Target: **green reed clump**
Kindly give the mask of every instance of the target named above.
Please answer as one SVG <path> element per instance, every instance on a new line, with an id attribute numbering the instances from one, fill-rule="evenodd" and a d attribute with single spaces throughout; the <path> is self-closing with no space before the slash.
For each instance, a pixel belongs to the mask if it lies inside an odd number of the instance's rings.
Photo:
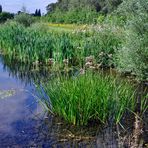
<path id="1" fill-rule="evenodd" d="M 81 75 L 77 77 L 69 77 L 61 76 L 57 78 L 46 83 L 42 83 L 41 85 L 38 85 L 37 89 L 41 96 L 45 105 L 49 111 L 54 113 L 62 117 L 67 121 L 75 125 L 87 125 L 89 121 L 99 121 L 105 124 L 108 122 L 119 123 L 124 114 L 129 110 L 134 111 L 135 107 L 135 103 L 134 92 L 132 86 L 128 83 L 117 78 L 107 76 L 103 76 L 99 74 L 86 73 L 85 75 Z"/>
<path id="2" fill-rule="evenodd" d="M 39 31 L 34 28 L 26 28 L 21 25 L 14 22 L 13 22 L 3 25 L 0 29 L 0 35 L 1 33 L 0 40 L 0 46 L 5 54 L 6 54 L 13 57 L 13 59 L 15 59 L 21 62 L 31 62 L 40 61 L 45 62 L 49 57 L 50 59 L 50 55 L 52 48 L 53 48 L 51 43 L 52 37 L 47 32 L 43 31 Z"/>

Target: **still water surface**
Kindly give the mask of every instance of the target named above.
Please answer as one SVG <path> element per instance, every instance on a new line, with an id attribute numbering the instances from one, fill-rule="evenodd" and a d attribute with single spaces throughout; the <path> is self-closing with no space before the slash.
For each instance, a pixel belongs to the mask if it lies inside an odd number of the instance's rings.
<path id="1" fill-rule="evenodd" d="M 0 91 L 3 91 L 3 97 L 1 94 L 0 99 L 0 147 L 3 147 L 11 145 L 22 144 L 25 142 L 27 142 L 31 141 L 36 131 L 35 130 L 36 126 L 39 121 L 39 117 L 42 118 L 42 114 L 41 116 L 42 110 L 36 99 L 33 97 L 31 93 L 34 93 L 34 88 L 31 84 L 27 85 L 18 79 L 16 78 L 11 76 L 7 71 L 3 69 L 4 67 L 2 63 L 0 61 Z M 5 93 L 9 90 L 15 92 L 9 96 L 5 96 Z M 34 116 L 37 115 L 39 116 Z"/>
<path id="2" fill-rule="evenodd" d="M 46 77 L 44 71 L 40 72 L 35 70 L 34 71 L 27 69 L 27 65 L 23 68 L 24 65 L 20 66 L 15 62 L 7 61 L 4 57 L 0 56 L 0 148 L 11 147 L 16 147 L 20 148 L 25 147 L 43 147 L 47 148 L 55 146 L 62 146 L 66 147 L 79 145 L 80 146 L 92 145 L 96 146 L 95 137 L 89 139 L 87 135 L 82 141 L 78 136 L 77 138 L 79 142 L 77 140 L 73 140 L 73 134 L 69 131 L 69 127 L 62 124 L 61 120 L 54 118 L 50 115 L 47 116 L 43 110 L 40 104 L 34 96 L 36 96 L 35 89 L 33 83 L 32 83 L 34 79 L 37 79 L 42 77 Z M 8 91 L 14 93 L 7 94 Z"/>
<path id="3" fill-rule="evenodd" d="M 63 120 L 48 114 L 44 111 L 39 102 L 39 98 L 34 97 L 38 96 L 33 84 L 34 80 L 46 79 L 51 77 L 50 68 L 46 67 L 42 68 L 36 67 L 38 68 L 31 69 L 30 65 L 18 64 L 15 60 L 11 61 L 10 59 L 0 55 L 0 148 L 10 147 L 14 148 L 39 147 L 47 148 L 52 147 L 85 147 L 108 148 L 118 148 L 122 143 L 119 141 L 126 137 L 128 139 L 129 139 L 126 135 L 122 138 L 114 127 L 104 127 L 101 130 L 100 126 L 93 123 L 89 124 L 92 125 L 87 127 L 78 128 L 71 126 L 63 121 Z M 127 133 L 131 134 L 134 121 L 130 120 L 131 124 L 127 124 Z M 147 139 L 145 134 L 144 143 L 146 143 Z M 143 132 L 147 131 L 147 127 Z"/>

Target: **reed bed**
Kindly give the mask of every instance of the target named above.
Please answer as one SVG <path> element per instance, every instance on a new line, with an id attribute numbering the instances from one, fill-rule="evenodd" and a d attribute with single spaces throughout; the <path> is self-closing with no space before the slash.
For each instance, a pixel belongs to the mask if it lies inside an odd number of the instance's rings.
<path id="1" fill-rule="evenodd" d="M 89 31 L 86 29 L 72 31 L 68 32 L 64 31 L 54 31 L 45 25 L 41 24 L 34 24 L 30 27 L 26 28 L 23 26 L 14 22 L 8 22 L 5 24 L 0 26 L 0 47 L 3 53 L 8 55 L 19 62 L 30 63 L 38 64 L 39 63 L 49 64 L 52 58 L 56 62 L 62 63 L 64 59 L 68 59 L 69 63 L 72 65 L 83 65 L 85 57 L 92 55 L 95 57 L 97 63 L 102 63 L 106 62 L 106 65 L 108 65 L 108 58 L 100 57 L 100 53 L 104 52 L 104 55 L 109 54 L 114 54 L 116 49 L 117 51 L 121 44 L 121 39 L 119 35 L 110 30 L 102 30 L 99 32 L 93 31 Z"/>
<path id="2" fill-rule="evenodd" d="M 119 79 L 108 76 L 102 76 L 104 75 L 88 72 L 86 74 L 75 77 L 60 76 L 57 78 L 45 83 L 38 84 L 37 89 L 46 107 L 50 112 L 58 115 L 64 118 L 68 122 L 79 126 L 83 125 L 87 125 L 90 121 L 93 122 L 97 122 L 105 124 L 110 123 L 119 123 L 123 117 L 127 112 L 135 112 L 136 101 L 135 96 L 134 89 L 129 83 Z"/>

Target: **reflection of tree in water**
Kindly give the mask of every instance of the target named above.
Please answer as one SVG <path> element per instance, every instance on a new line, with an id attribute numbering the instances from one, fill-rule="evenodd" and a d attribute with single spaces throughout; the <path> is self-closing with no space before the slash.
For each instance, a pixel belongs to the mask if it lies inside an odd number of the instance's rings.
<path id="1" fill-rule="evenodd" d="M 49 66 L 48 67 L 46 66 L 47 67 L 39 66 L 34 66 L 28 63 L 27 64 L 23 63 L 15 62 L 17 61 L 11 58 L 8 57 L 10 56 L 1 56 L 0 59 L 0 61 L 3 65 L 3 69 L 8 72 L 9 72 L 9 76 L 10 75 L 14 78 L 20 79 L 21 81 L 26 83 L 27 84 L 32 84 L 30 83 L 42 80 L 49 78 L 50 78 L 51 72 L 51 70 Z"/>

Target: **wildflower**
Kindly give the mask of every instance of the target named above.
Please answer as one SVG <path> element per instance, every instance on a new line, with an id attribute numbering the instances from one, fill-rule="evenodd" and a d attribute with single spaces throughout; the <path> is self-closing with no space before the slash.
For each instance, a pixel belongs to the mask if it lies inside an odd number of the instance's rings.
<path id="1" fill-rule="evenodd" d="M 82 67 L 80 70 L 80 74 L 82 75 L 85 74 L 85 71 Z"/>
<path id="2" fill-rule="evenodd" d="M 88 56 L 90 57 L 86 57 L 86 64 L 88 62 L 92 62 L 93 64 L 94 60 L 94 56 Z"/>
<path id="3" fill-rule="evenodd" d="M 33 62 L 33 64 L 34 66 L 39 64 L 39 61 L 37 60 Z"/>
<path id="4" fill-rule="evenodd" d="M 68 65 L 69 62 L 68 59 L 64 59 L 63 62 L 65 66 Z"/>
<path id="5" fill-rule="evenodd" d="M 95 65 L 96 69 L 99 69 L 102 65 L 102 63 L 97 64 Z"/>
<path id="6" fill-rule="evenodd" d="M 112 54 L 109 54 L 108 57 L 111 58 L 112 58 Z"/>
<path id="7" fill-rule="evenodd" d="M 91 66 L 93 66 L 93 62 L 88 61 L 88 62 L 85 63 L 85 67 L 88 68 Z"/>
<path id="8" fill-rule="evenodd" d="M 54 63 L 54 59 L 53 58 L 49 58 L 48 62 L 51 67 Z"/>
<path id="9" fill-rule="evenodd" d="M 102 52 L 98 55 L 100 56 L 104 55 L 104 52 Z"/>

